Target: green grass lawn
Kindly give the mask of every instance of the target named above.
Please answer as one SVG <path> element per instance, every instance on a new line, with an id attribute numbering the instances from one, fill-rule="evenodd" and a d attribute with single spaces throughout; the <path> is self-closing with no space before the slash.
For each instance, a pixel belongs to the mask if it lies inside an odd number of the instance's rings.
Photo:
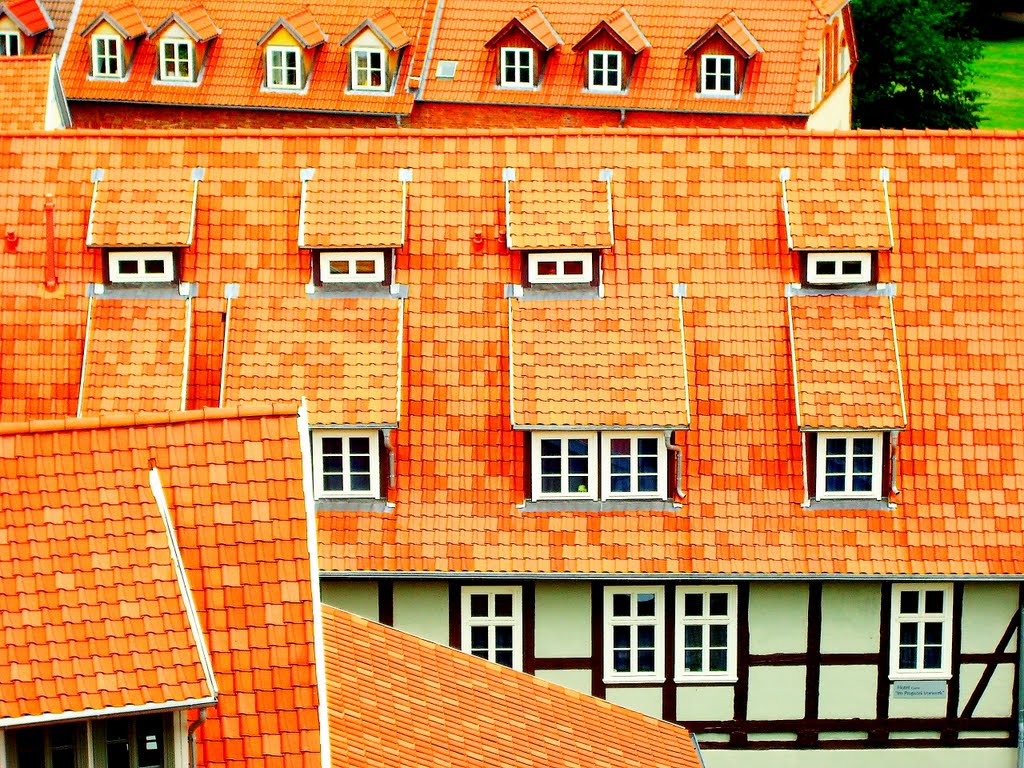
<path id="1" fill-rule="evenodd" d="M 993 129 L 1024 129 L 1024 36 L 1003 40 L 984 41 L 982 57 L 978 60 L 976 87 L 982 91 L 983 109 L 979 127 Z"/>

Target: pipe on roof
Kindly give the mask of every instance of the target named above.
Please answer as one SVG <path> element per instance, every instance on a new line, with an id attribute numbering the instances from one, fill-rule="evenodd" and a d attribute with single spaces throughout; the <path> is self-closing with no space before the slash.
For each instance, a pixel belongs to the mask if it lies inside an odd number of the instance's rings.
<path id="1" fill-rule="evenodd" d="M 54 215 L 54 202 L 52 194 L 47 194 L 44 206 L 44 214 L 46 241 L 45 288 L 49 293 L 57 289 L 59 283 L 56 260 L 56 245 Z"/>
<path id="2" fill-rule="evenodd" d="M 676 481 L 675 490 L 676 496 L 680 499 L 685 499 L 686 495 L 682 488 L 683 460 L 682 447 L 674 443 L 672 438 L 675 432 L 666 430 L 665 435 L 665 441 L 668 449 L 676 454 Z"/>

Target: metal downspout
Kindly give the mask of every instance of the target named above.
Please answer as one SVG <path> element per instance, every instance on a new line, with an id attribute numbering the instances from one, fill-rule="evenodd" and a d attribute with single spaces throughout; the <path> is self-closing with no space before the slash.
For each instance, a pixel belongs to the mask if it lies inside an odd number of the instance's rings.
<path id="1" fill-rule="evenodd" d="M 190 725 L 188 729 L 189 767 L 190 768 L 197 768 L 196 745 L 196 741 L 195 732 L 207 721 L 207 707 L 201 707 L 199 710 L 199 715 L 195 722 Z"/>
<path id="2" fill-rule="evenodd" d="M 1017 759 L 1016 764 L 1018 768 L 1024 768 L 1024 678 L 1024 643 L 1022 639 L 1024 635 L 1024 603 L 1021 603 L 1020 610 L 1017 636 L 1018 654 L 1017 679 Z"/>
<path id="3" fill-rule="evenodd" d="M 682 488 L 683 472 L 683 446 L 675 444 L 673 440 L 674 432 L 670 431 L 665 431 L 665 442 L 669 451 L 675 453 L 676 457 L 676 481 L 675 490 L 676 496 L 680 499 L 685 499 L 686 495 Z"/>

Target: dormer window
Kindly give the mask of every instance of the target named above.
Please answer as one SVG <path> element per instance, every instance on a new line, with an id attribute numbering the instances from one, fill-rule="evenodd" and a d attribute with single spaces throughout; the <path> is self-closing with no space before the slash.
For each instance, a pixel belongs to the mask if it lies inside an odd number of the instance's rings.
<path id="1" fill-rule="evenodd" d="M 882 496 L 882 433 L 858 432 L 843 433 L 839 432 L 820 432 L 817 437 L 816 497 L 820 499 L 866 498 L 879 500 Z"/>
<path id="2" fill-rule="evenodd" d="M 535 251 L 527 254 L 527 276 L 529 284 L 590 284 L 593 280 L 593 270 L 594 254 L 588 251 Z"/>
<path id="3" fill-rule="evenodd" d="M 390 10 L 382 10 L 373 16 L 366 18 L 351 31 L 340 43 L 349 50 L 350 76 L 350 90 L 369 93 L 387 93 L 396 82 L 402 59 L 402 51 L 412 42 L 399 21 Z"/>
<path id="4" fill-rule="evenodd" d="M 377 48 L 354 48 L 351 53 L 352 83 L 353 90 L 386 91 L 387 85 L 384 50 Z"/>
<path id="5" fill-rule="evenodd" d="M 663 435 L 657 432 L 584 431 L 580 432 L 532 432 L 532 462 L 533 498 L 538 499 L 580 499 L 585 500 L 662 499 L 666 497 L 667 452 Z"/>
<path id="6" fill-rule="evenodd" d="M 17 31 L 0 31 L 0 56 L 19 56 L 21 51 L 20 36 Z"/>
<path id="7" fill-rule="evenodd" d="M 175 263 L 173 250 L 111 250 L 108 254 L 108 276 L 110 284 L 159 283 L 169 283 L 175 281 Z"/>
<path id="8" fill-rule="evenodd" d="M 110 35 L 93 35 L 92 40 L 92 76 L 96 78 L 121 78 L 124 73 L 122 39 L 116 36 Z"/>
<path id="9" fill-rule="evenodd" d="M 307 7 L 296 11 L 287 17 L 281 16 L 266 30 L 256 44 L 264 49 L 265 74 L 264 89 L 271 91 L 301 91 L 307 87 L 318 49 L 328 41 L 319 24 Z"/>
<path id="10" fill-rule="evenodd" d="M 872 257 L 870 252 L 827 252 L 823 253 L 808 253 L 806 257 L 806 282 L 810 285 L 843 285 L 868 283 L 872 281 Z"/>
<path id="11" fill-rule="evenodd" d="M 292 46 L 269 46 L 266 51 L 267 83 L 269 88 L 285 90 L 298 90 L 302 88 L 302 58 L 300 48 Z"/>
<path id="12" fill-rule="evenodd" d="M 534 84 L 534 51 L 530 48 L 501 48 L 501 83 L 502 87 L 519 88 L 532 88 Z"/>
<path id="13" fill-rule="evenodd" d="M 380 470 L 380 433 L 374 430 L 318 429 L 313 431 L 313 456 L 315 496 L 319 498 L 381 498 Z"/>
<path id="14" fill-rule="evenodd" d="M 322 284 L 350 283 L 383 283 L 385 279 L 385 254 L 383 250 L 371 250 L 369 251 L 321 251 L 319 255 L 319 279 Z"/>
<path id="15" fill-rule="evenodd" d="M 174 82 L 192 82 L 194 78 L 194 47 L 191 41 L 186 39 L 170 39 L 160 41 L 160 80 Z"/>
<path id="16" fill-rule="evenodd" d="M 622 91 L 622 54 L 617 51 L 590 50 L 589 55 L 589 65 L 588 88 L 593 91 L 618 92 Z"/>
<path id="17" fill-rule="evenodd" d="M 703 95 L 718 96 L 730 96 L 735 95 L 735 57 L 730 55 L 702 55 L 701 60 L 701 71 L 702 91 Z"/>

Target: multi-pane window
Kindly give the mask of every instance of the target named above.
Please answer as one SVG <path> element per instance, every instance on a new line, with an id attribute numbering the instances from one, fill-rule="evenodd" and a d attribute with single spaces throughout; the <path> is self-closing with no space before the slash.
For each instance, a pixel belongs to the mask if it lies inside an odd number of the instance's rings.
<path id="1" fill-rule="evenodd" d="M 503 87 L 534 87 L 534 50 L 529 48 L 502 48 L 500 52 L 501 56 L 500 65 L 500 82 Z"/>
<path id="2" fill-rule="evenodd" d="M 604 470 L 602 476 L 605 484 L 604 497 L 665 497 L 665 473 L 666 453 L 663 449 L 664 443 L 662 436 L 649 433 L 627 433 L 605 432 L 603 438 Z"/>
<path id="3" fill-rule="evenodd" d="M 667 491 L 667 453 L 662 433 L 613 431 L 589 432 L 534 432 L 532 436 L 532 485 L 534 498 L 596 499 L 665 498 Z"/>
<path id="4" fill-rule="evenodd" d="M 367 90 L 380 91 L 386 89 L 385 65 L 384 50 L 369 48 L 356 48 L 351 52 L 352 86 L 354 90 Z"/>
<path id="5" fill-rule="evenodd" d="M 269 46 L 266 52 L 267 82 L 268 88 L 290 90 L 297 90 L 302 87 L 301 68 L 301 52 L 296 46 Z"/>
<path id="6" fill-rule="evenodd" d="M 830 253 L 807 254 L 807 282 L 813 284 L 848 284 L 869 282 L 871 278 L 871 257 L 869 253 L 859 252 L 834 252 Z"/>
<path id="7" fill-rule="evenodd" d="M 0 33 L 0 56 L 16 56 L 20 54 L 20 38 L 18 33 L 13 31 L 4 31 Z"/>
<path id="8" fill-rule="evenodd" d="M 950 676 L 951 603 L 952 591 L 949 585 L 894 585 L 892 596 L 892 633 L 890 663 L 890 677 L 895 678 L 917 679 L 928 678 L 946 678 Z"/>
<path id="9" fill-rule="evenodd" d="M 474 655 L 516 669 L 522 670 L 522 611 L 521 588 L 517 586 L 503 587 L 464 587 L 462 591 L 462 648 Z"/>
<path id="10" fill-rule="evenodd" d="M 529 281 L 536 284 L 549 283 L 573 283 L 590 284 L 593 278 L 593 254 L 589 252 L 571 251 L 543 251 L 528 253 L 527 260 Z"/>
<path id="11" fill-rule="evenodd" d="M 112 768 L 169 768 L 175 758 L 167 740 L 173 739 L 173 718 L 162 713 L 142 716 L 105 718 L 91 722 L 63 723 L 10 730 L 10 735 L 13 739 L 13 753 L 16 768 L 77 768 L 86 764 L 84 757 L 89 754 L 92 758 L 87 764 Z M 5 746 L 0 737 L 0 751 Z"/>
<path id="12" fill-rule="evenodd" d="M 619 92 L 622 88 L 622 54 L 617 51 L 602 51 L 592 50 L 589 54 L 589 80 L 588 85 L 590 90 Z"/>
<path id="13" fill-rule="evenodd" d="M 733 56 L 727 55 L 703 55 L 701 62 L 702 93 L 716 95 L 735 95 L 735 60 Z"/>
<path id="14" fill-rule="evenodd" d="M 592 433 L 533 433 L 533 458 L 534 488 L 536 496 L 597 499 L 596 466 L 596 435 Z"/>
<path id="15" fill-rule="evenodd" d="M 325 251 L 320 253 L 320 282 L 325 283 L 382 283 L 384 279 L 384 251 Z"/>
<path id="16" fill-rule="evenodd" d="M 818 498 L 842 498 L 846 497 L 881 498 L 881 489 L 882 440 L 880 434 L 862 433 L 833 433 L 823 432 L 818 434 L 817 493 Z"/>
<path id="17" fill-rule="evenodd" d="M 649 587 L 616 587 L 605 587 L 604 599 L 605 627 L 604 641 L 605 647 L 605 678 L 610 681 L 656 681 L 664 678 L 664 627 L 663 588 L 659 586 Z"/>
<path id="18" fill-rule="evenodd" d="M 174 260 L 172 251 L 110 251 L 108 258 L 109 279 L 110 283 L 165 283 L 174 281 Z"/>
<path id="19" fill-rule="evenodd" d="M 380 494 L 378 433 L 374 431 L 334 430 L 316 430 L 313 436 L 313 451 L 315 495 L 319 498 L 351 497 L 356 498 L 377 498 Z"/>
<path id="20" fill-rule="evenodd" d="M 194 79 L 193 74 L 193 46 L 191 41 L 178 39 L 160 41 L 160 66 L 161 80 L 169 81 L 190 82 Z"/>
<path id="21" fill-rule="evenodd" d="M 736 590 L 735 586 L 703 587 L 677 587 L 676 600 L 677 629 L 676 640 L 676 676 L 678 680 L 697 681 L 704 680 L 711 681 L 732 680 L 736 679 Z"/>
<path id="22" fill-rule="evenodd" d="M 123 74 L 121 50 L 121 39 L 115 36 L 105 35 L 94 35 L 92 39 L 92 76 L 99 78 L 119 78 Z"/>

